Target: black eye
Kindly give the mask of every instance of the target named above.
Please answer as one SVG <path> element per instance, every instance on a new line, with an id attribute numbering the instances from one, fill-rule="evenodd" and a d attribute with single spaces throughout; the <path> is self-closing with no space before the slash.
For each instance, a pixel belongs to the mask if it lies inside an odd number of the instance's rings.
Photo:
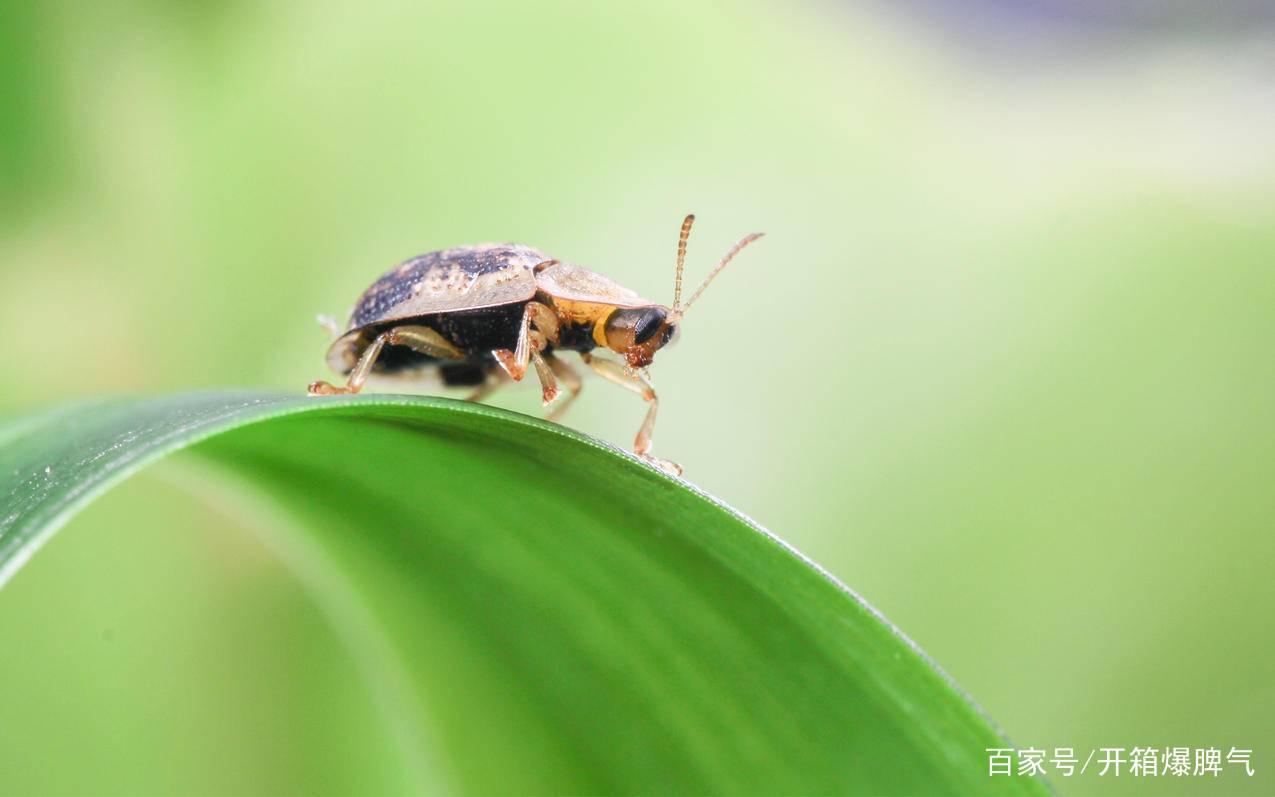
<path id="1" fill-rule="evenodd" d="M 644 343 L 654 336 L 667 317 L 663 308 L 649 308 L 644 311 L 634 327 L 634 344 L 640 344 Z"/>

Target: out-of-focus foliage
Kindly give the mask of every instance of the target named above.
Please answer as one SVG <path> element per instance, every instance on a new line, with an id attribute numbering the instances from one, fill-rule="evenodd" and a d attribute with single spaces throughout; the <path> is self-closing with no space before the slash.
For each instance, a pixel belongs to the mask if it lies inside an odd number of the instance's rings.
<path id="1" fill-rule="evenodd" d="M 1033 58 L 1031 49 L 966 48 L 933 18 L 831 4 L 197 4 L 56 2 L 3 12 L 0 78 L 6 109 L 0 128 L 0 360 L 7 374 L 0 404 L 15 411 L 74 396 L 238 384 L 297 389 L 321 374 L 325 335 L 311 322 L 314 312 L 341 313 L 374 276 L 406 255 L 463 242 L 514 239 L 604 271 L 653 299 L 669 297 L 677 220 L 698 212 L 689 278 L 694 280 L 744 231 L 769 232 L 712 287 L 653 370 L 663 397 L 657 450 L 861 590 L 944 664 L 1021 746 L 1275 746 L 1270 724 L 1274 542 L 1275 386 L 1275 118 L 1267 27 L 1116 39 Z M 108 595 L 121 576 L 86 553 L 108 538 L 134 583 L 166 598 L 132 603 L 108 627 L 158 638 L 176 613 L 202 613 L 205 644 L 288 671 L 307 668 L 333 642 L 273 565 L 225 531 L 233 521 L 197 512 L 163 487 L 127 490 L 71 528 L 4 591 L 0 627 L 33 672 L 54 672 L 54 662 L 112 662 L 100 615 L 63 611 L 56 623 L 30 623 L 40 595 Z M 591 381 L 568 421 L 617 442 L 629 440 L 643 410 L 631 396 Z M 279 698 L 268 716 L 279 724 L 315 722 L 316 707 Z M 227 687 L 208 721 L 262 701 Z M 177 590 L 148 563 L 163 555 L 190 568 Z M 1226 791 L 1271 791 L 1269 767 L 1250 780 L 1227 776 Z M 169 669 L 198 682 L 208 657 L 191 655 Z M 86 695 L 86 712 L 128 700 L 127 691 Z M 52 678 L 22 684 L 53 702 L 62 685 Z M 506 395 L 505 406 L 535 411 L 535 390 Z M 1084 793 L 1133 787 L 1087 776 Z M 114 523 L 143 506 L 152 526 Z M 252 604 L 276 613 L 235 623 Z M 1198 791 L 1188 779 L 1157 788 Z"/>

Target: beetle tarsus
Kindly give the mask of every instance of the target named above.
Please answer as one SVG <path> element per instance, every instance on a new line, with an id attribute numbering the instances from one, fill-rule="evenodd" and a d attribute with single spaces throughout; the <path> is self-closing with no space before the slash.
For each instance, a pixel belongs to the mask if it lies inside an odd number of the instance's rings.
<path id="1" fill-rule="evenodd" d="M 313 396 L 319 396 L 349 394 L 357 393 L 359 388 L 342 387 L 336 386 L 324 381 L 320 380 L 311 383 L 308 387 L 308 395 Z"/>
<path id="2" fill-rule="evenodd" d="M 646 453 L 641 453 L 636 455 L 644 461 L 662 471 L 671 475 L 680 477 L 683 473 L 682 467 L 678 464 L 669 460 L 665 460 Z"/>

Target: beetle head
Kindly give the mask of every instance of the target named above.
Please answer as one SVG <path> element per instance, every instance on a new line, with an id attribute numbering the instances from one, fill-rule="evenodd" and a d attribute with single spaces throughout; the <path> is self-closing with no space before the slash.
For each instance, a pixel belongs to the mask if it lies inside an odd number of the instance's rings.
<path id="1" fill-rule="evenodd" d="M 674 301 L 671 309 L 660 305 L 647 305 L 616 309 L 606 319 L 599 342 L 604 341 L 608 348 L 624 356 L 629 368 L 642 368 L 651 364 L 656 351 L 676 340 L 682 318 L 707 287 L 741 250 L 761 237 L 763 233 L 752 233 L 743 238 L 731 248 L 692 295 L 685 305 L 681 304 L 682 280 L 688 237 L 695 218 L 693 214 L 684 218 L 678 242 Z"/>
<path id="2" fill-rule="evenodd" d="M 652 362 L 655 352 L 675 339 L 677 334 L 677 326 L 668 308 L 658 305 L 649 305 L 640 307 L 617 309 L 608 316 L 605 322 L 604 334 L 607 347 L 623 356 L 630 367 L 635 368 L 647 367 Z"/>

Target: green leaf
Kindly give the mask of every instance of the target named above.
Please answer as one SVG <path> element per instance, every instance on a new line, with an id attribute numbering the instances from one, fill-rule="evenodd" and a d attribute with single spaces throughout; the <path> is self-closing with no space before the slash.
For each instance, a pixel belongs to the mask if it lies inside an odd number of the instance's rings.
<path id="1" fill-rule="evenodd" d="M 627 454 L 563 427 L 488 407 L 432 398 L 379 395 L 322 399 L 264 394 L 203 394 L 72 407 L 0 425 L 0 583 L 79 509 L 136 471 L 175 451 L 189 448 L 211 465 L 195 466 L 186 486 L 223 502 L 258 501 L 273 507 L 267 540 L 299 576 L 359 658 L 376 694 L 409 790 L 476 793 L 1043 793 L 1044 784 L 1026 778 L 988 777 L 986 748 L 1009 746 L 983 715 L 922 653 L 864 601 L 770 533 L 692 485 L 659 472 Z"/>

